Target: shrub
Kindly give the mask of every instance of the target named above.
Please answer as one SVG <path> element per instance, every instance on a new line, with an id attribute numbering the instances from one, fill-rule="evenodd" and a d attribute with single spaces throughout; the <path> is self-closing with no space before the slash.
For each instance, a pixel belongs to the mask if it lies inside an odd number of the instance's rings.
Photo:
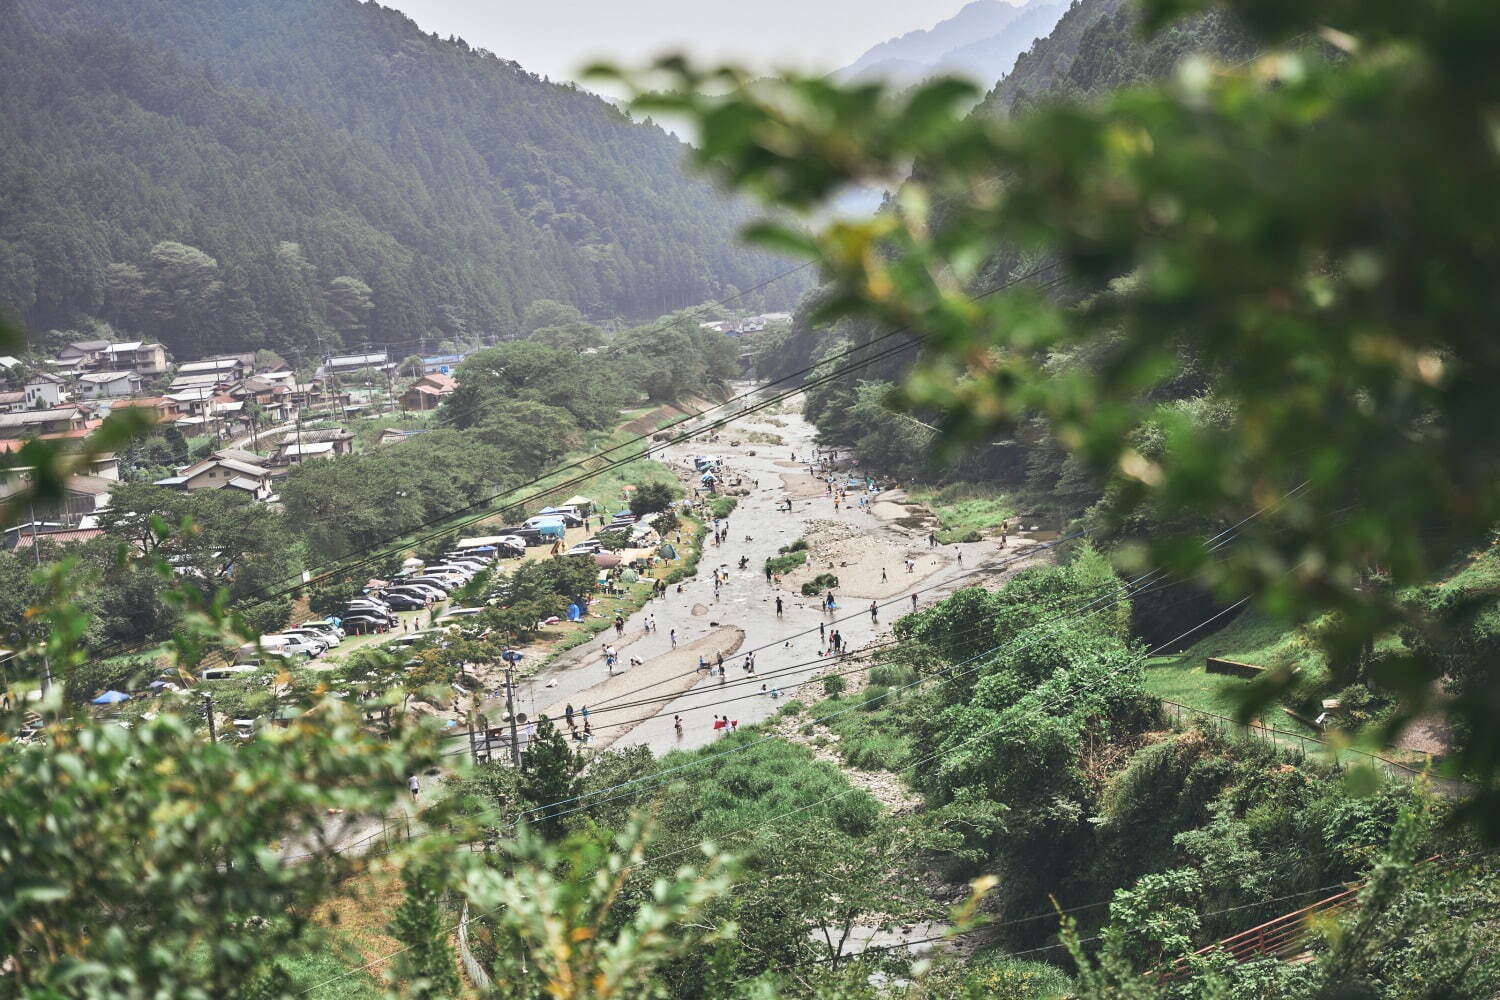
<path id="1" fill-rule="evenodd" d="M 905 687 L 916 679 L 916 671 L 909 666 L 894 664 L 879 664 L 872 667 L 869 673 L 869 681 L 872 686 L 899 687 Z"/>
<path id="2" fill-rule="evenodd" d="M 801 592 L 803 596 L 815 596 L 824 591 L 835 588 L 839 585 L 839 580 L 836 575 L 829 573 L 824 573 L 818 575 L 801 586 Z"/>
<path id="3" fill-rule="evenodd" d="M 718 497 L 709 502 L 709 509 L 712 515 L 720 518 L 724 518 L 729 516 L 737 506 L 737 499 L 732 497 Z"/>
<path id="4" fill-rule="evenodd" d="M 831 697 L 835 697 L 842 693 L 847 687 L 847 683 L 843 677 L 834 675 L 823 678 L 823 686 L 825 694 Z"/>
<path id="5" fill-rule="evenodd" d="M 872 685 L 866 689 L 859 704 L 859 710 L 867 712 L 879 711 L 889 703 L 890 688 Z"/>
<path id="6" fill-rule="evenodd" d="M 797 551 L 768 558 L 765 562 L 765 571 L 770 574 L 783 575 L 803 565 L 809 559 L 806 551 Z"/>

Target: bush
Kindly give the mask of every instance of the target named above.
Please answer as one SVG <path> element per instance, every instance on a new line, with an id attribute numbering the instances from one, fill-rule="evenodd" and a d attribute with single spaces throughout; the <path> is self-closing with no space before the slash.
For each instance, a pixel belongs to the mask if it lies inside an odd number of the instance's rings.
<path id="1" fill-rule="evenodd" d="M 917 679 L 916 671 L 906 665 L 888 664 L 879 664 L 872 667 L 869 673 L 869 681 L 872 686 L 897 687 L 905 687 Z"/>
<path id="2" fill-rule="evenodd" d="M 805 551 L 796 551 L 768 558 L 765 562 L 765 571 L 769 574 L 783 575 L 805 564 L 809 554 Z"/>
<path id="3" fill-rule="evenodd" d="M 709 509 L 712 515 L 722 519 L 729 516 L 737 506 L 737 499 L 732 497 L 718 497 L 709 502 Z"/>
<path id="4" fill-rule="evenodd" d="M 867 712 L 878 711 L 886 706 L 889 701 L 890 689 L 886 687 L 872 685 L 863 692 L 862 700 L 859 704 L 859 710 Z"/>
<path id="5" fill-rule="evenodd" d="M 839 581 L 836 575 L 823 572 L 801 586 L 801 592 L 803 596 L 816 596 L 822 592 L 839 586 Z"/>
<path id="6" fill-rule="evenodd" d="M 823 679 L 823 686 L 825 694 L 831 697 L 835 697 L 842 693 L 847 688 L 847 684 L 844 678 L 836 675 L 828 676 Z"/>

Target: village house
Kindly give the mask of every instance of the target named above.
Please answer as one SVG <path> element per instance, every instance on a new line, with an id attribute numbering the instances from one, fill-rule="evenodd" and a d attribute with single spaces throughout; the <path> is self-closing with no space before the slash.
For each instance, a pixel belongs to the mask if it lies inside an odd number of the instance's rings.
<path id="1" fill-rule="evenodd" d="M 273 460 L 275 464 L 284 466 L 296 464 L 312 459 L 335 457 L 334 444 L 330 442 L 310 442 L 298 443 L 294 440 L 282 442 L 278 447 Z"/>
<path id="2" fill-rule="evenodd" d="M 449 375 L 465 360 L 467 354 L 449 354 L 422 358 L 422 366 L 424 374 L 432 374 L 437 373 Z"/>
<path id="3" fill-rule="evenodd" d="M 340 456 L 351 454 L 354 450 L 355 444 L 355 436 L 353 432 L 341 427 L 332 427 L 306 430 L 300 431 L 300 441 L 305 444 L 318 443 L 329 443 L 333 445 L 333 455 Z"/>
<path id="4" fill-rule="evenodd" d="M 37 410 L 29 410 L 13 413 L 0 413 L 0 439 L 17 439 L 76 431 L 86 431 L 89 423 L 86 412 L 78 406 L 70 405 L 56 408 Z"/>
<path id="5" fill-rule="evenodd" d="M 142 377 L 133 371 L 100 371 L 81 374 L 78 378 L 78 391 L 81 399 L 98 399 L 124 397 L 138 393 L 142 387 Z"/>
<path id="6" fill-rule="evenodd" d="M 108 504 L 111 490 L 120 482 L 119 463 L 114 453 L 101 453 L 90 458 L 86 472 L 80 471 L 68 477 L 64 485 L 63 496 L 54 500 L 37 500 L 28 506 L 27 514 L 63 525 L 76 525 Z M 28 488 L 31 484 L 33 469 L 27 465 L 0 469 L 0 504 Z M 25 439 L 0 439 L 0 454 L 19 451 L 26 443 Z M 76 437 L 70 432 L 65 432 L 66 436 L 52 435 L 46 437 L 60 441 L 65 448 L 82 439 L 90 428 L 85 428 Z"/>
<path id="7" fill-rule="evenodd" d="M 29 550 L 38 540 L 44 545 L 64 546 L 83 543 L 103 535 L 103 529 L 96 527 L 72 527 L 63 523 L 38 520 L 8 527 L 0 535 L 0 549 L 10 552 Z"/>
<path id="8" fill-rule="evenodd" d="M 317 371 L 318 375 L 324 377 L 331 375 L 345 375 L 367 369 L 372 369 L 383 373 L 394 370 L 395 364 L 389 361 L 387 353 L 383 352 L 333 357 L 327 358 Z"/>
<path id="9" fill-rule="evenodd" d="M 26 398 L 26 409 L 43 409 L 59 406 L 69 398 L 65 388 L 65 380 L 59 376 L 48 372 L 38 372 L 29 378 L 24 387 Z"/>
<path id="10" fill-rule="evenodd" d="M 126 409 L 142 409 L 152 411 L 157 423 L 173 423 L 184 413 L 182 404 L 172 398 L 164 396 L 149 396 L 147 397 L 135 397 L 116 400 L 110 404 L 110 412 Z"/>
<path id="11" fill-rule="evenodd" d="M 27 408 L 27 396 L 24 389 L 10 391 L 0 391 L 0 412 L 16 412 Z"/>
<path id="12" fill-rule="evenodd" d="M 185 376 L 215 376 L 217 380 L 228 382 L 239 380 L 247 375 L 247 366 L 237 357 L 221 357 L 179 364 L 174 371 L 174 381 Z"/>
<path id="13" fill-rule="evenodd" d="M 109 344 L 101 353 L 100 367 L 132 371 L 141 376 L 153 377 L 167 373 L 168 366 L 165 348 L 160 344 L 137 341 L 133 342 Z"/>
<path id="14" fill-rule="evenodd" d="M 97 366 L 105 351 L 111 344 L 106 340 L 88 340 L 71 343 L 58 352 L 59 367 L 70 368 L 80 370 Z"/>
<path id="15" fill-rule="evenodd" d="M 214 455 L 183 469 L 177 475 L 156 481 L 155 485 L 190 491 L 209 489 L 231 489 L 243 491 L 258 500 L 266 500 L 271 496 L 270 473 L 264 466 L 235 459 Z"/>
<path id="16" fill-rule="evenodd" d="M 422 411 L 436 409 L 443 397 L 455 391 L 458 383 L 450 376 L 439 372 L 421 376 L 400 396 L 400 403 L 404 409 Z"/>
<path id="17" fill-rule="evenodd" d="M 285 383 L 257 375 L 242 380 L 228 388 L 227 392 L 230 397 L 241 402 L 253 401 L 260 409 L 260 424 L 267 425 L 283 422 L 290 416 L 292 391 Z"/>
<path id="18" fill-rule="evenodd" d="M 401 443 L 417 435 L 425 433 L 425 429 L 413 429 L 383 428 L 376 442 L 376 446 L 381 447 Z"/>

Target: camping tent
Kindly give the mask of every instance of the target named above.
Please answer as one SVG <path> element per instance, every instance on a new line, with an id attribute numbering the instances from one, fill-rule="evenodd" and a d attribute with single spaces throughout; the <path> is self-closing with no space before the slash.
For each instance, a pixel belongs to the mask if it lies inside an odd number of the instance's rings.
<path id="1" fill-rule="evenodd" d="M 677 558 L 677 553 L 674 546 L 670 543 L 664 543 L 658 548 L 658 553 L 662 558 L 670 560 Z"/>
<path id="2" fill-rule="evenodd" d="M 541 536 L 550 538 L 561 539 L 565 538 L 566 530 L 564 523 L 560 521 L 547 521 L 539 523 L 533 526 L 534 528 Z"/>
<path id="3" fill-rule="evenodd" d="M 594 555 L 594 560 L 597 566 L 604 567 L 613 567 L 619 565 L 622 560 L 618 554 L 611 552 L 602 552 Z"/>
<path id="4" fill-rule="evenodd" d="M 593 506 L 593 501 L 586 497 L 579 495 L 575 495 L 564 502 L 562 506 L 576 509 L 581 514 L 586 514 Z"/>
<path id="5" fill-rule="evenodd" d="M 129 695 L 123 692 L 111 689 L 92 700 L 92 704 L 103 705 L 113 705 L 130 699 Z"/>

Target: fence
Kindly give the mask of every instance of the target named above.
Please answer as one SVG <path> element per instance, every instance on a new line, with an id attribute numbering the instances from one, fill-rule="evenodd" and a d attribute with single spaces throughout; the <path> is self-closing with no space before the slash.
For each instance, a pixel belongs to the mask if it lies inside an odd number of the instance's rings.
<path id="1" fill-rule="evenodd" d="M 1317 902 L 1231 936 L 1194 952 L 1196 957 L 1206 957 L 1213 954 L 1227 954 L 1234 962 L 1244 962 L 1260 958 L 1275 958 L 1285 960 L 1296 956 L 1305 950 L 1311 927 L 1311 919 L 1319 914 L 1336 913 L 1357 902 L 1360 886 L 1354 886 Z M 1191 974 L 1192 966 L 1188 959 L 1181 959 L 1164 973 L 1155 974 L 1159 984 Z"/>
<path id="2" fill-rule="evenodd" d="M 1456 779 L 1441 777 L 1431 772 L 1435 762 L 1429 760 L 1425 767 L 1419 768 L 1393 761 L 1379 755 L 1350 747 L 1338 747 L 1324 740 L 1305 734 L 1277 729 L 1258 722 L 1243 724 L 1234 719 L 1163 699 L 1159 704 L 1175 728 L 1186 728 L 1199 719 L 1212 720 L 1223 728 L 1232 728 L 1239 733 L 1268 742 L 1275 746 L 1289 748 L 1296 747 L 1305 757 L 1324 752 L 1331 763 L 1339 763 L 1340 752 L 1358 755 L 1387 778 L 1410 783 L 1424 778 L 1434 792 L 1447 798 L 1460 798 L 1472 791 L 1467 783 Z"/>
<path id="3" fill-rule="evenodd" d="M 468 931 L 469 915 L 468 901 L 464 901 L 456 934 L 457 951 L 465 972 L 471 982 L 482 995 L 490 995 L 493 991 L 493 982 L 488 973 L 473 955 L 470 947 Z"/>

